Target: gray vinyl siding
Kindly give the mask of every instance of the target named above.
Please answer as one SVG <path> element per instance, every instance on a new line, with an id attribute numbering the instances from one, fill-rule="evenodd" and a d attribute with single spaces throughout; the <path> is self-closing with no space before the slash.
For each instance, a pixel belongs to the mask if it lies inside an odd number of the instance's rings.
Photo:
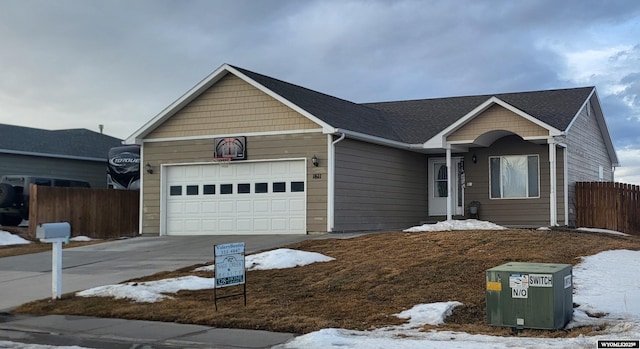
<path id="1" fill-rule="evenodd" d="M 550 190 L 549 171 L 549 149 L 547 144 L 537 144 L 525 141 L 517 136 L 508 136 L 498 140 L 486 148 L 472 148 L 465 155 L 465 173 L 467 185 L 465 189 L 465 212 L 468 208 L 468 204 L 473 200 L 481 202 L 479 214 L 481 220 L 490 221 L 503 226 L 524 227 L 535 227 L 548 226 L 550 222 L 550 205 L 549 194 Z M 489 157 L 509 155 L 535 155 L 539 155 L 539 171 L 540 197 L 523 199 L 490 199 Z M 563 211 L 564 201 L 562 191 L 562 163 L 561 150 L 558 149 L 558 167 L 557 190 L 559 221 L 564 221 L 564 217 L 559 214 Z M 470 160 L 475 153 L 478 162 L 474 163 Z"/>
<path id="2" fill-rule="evenodd" d="M 345 139 L 337 144 L 335 150 L 335 212 L 334 231 L 351 231 L 395 229 L 401 229 L 416 225 L 426 217 L 427 207 L 427 182 L 426 159 L 423 154 L 396 149 L 353 140 Z"/>
<path id="3" fill-rule="evenodd" d="M 0 175 L 10 175 L 14 174 L 23 175 L 33 175 L 55 177 L 88 181 L 93 188 L 107 188 L 107 179 L 106 175 L 107 167 L 107 160 L 99 161 L 77 160 L 13 154 L 0 154 Z"/>
<path id="4" fill-rule="evenodd" d="M 328 140 L 327 136 L 319 133 L 307 133 L 264 136 L 253 136 L 247 137 L 247 160 L 255 160 L 301 158 L 307 158 L 307 232 L 327 232 L 327 226 L 327 144 Z M 151 142 L 143 143 L 143 162 L 151 164 L 155 169 L 160 169 L 162 164 L 202 162 L 211 162 L 214 155 L 214 143 L 212 138 L 195 140 Z M 142 234 L 160 234 L 160 172 L 155 170 L 153 174 L 143 173 L 143 193 L 144 197 L 142 218 L 143 222 Z M 319 167 L 314 167 L 310 160 L 315 154 L 319 161 Z"/>
<path id="5" fill-rule="evenodd" d="M 603 181 L 613 181 L 612 162 L 608 154 L 602 132 L 596 118 L 595 112 L 590 103 L 588 103 L 579 114 L 567 132 L 566 140 L 568 156 L 568 164 L 569 210 L 569 226 L 575 226 L 576 222 L 575 203 L 575 183 L 586 181 L 599 181 L 599 166 L 603 167 L 604 176 Z"/>

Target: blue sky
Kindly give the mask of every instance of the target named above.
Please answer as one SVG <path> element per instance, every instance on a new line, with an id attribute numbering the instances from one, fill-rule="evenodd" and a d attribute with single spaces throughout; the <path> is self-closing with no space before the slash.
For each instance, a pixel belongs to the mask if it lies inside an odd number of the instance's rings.
<path id="1" fill-rule="evenodd" d="M 59 0 L 55 1 L 5 0 L 0 2 L 0 123 L 49 129 L 70 128 L 98 129 L 98 124 L 105 124 L 105 133 L 124 139 L 220 65 L 228 63 L 355 102 L 366 102 L 443 97 L 587 86 L 596 86 L 622 166 L 616 172 L 616 180 L 640 185 L 640 0 L 601 1 L 597 0 L 383 1 L 366 0 L 252 1 L 169 1 L 165 0 L 107 1 Z"/>

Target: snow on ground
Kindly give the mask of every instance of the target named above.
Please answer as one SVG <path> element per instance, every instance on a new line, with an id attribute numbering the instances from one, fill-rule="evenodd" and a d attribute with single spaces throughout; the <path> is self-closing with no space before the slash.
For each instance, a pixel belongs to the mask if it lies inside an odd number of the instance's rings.
<path id="1" fill-rule="evenodd" d="M 620 232 L 611 230 L 595 228 L 577 228 L 576 230 L 580 231 L 591 232 L 604 233 L 616 235 L 628 236 L 630 235 L 622 232 Z"/>
<path id="2" fill-rule="evenodd" d="M 94 240 L 94 239 L 91 238 L 86 236 L 76 236 L 71 238 L 70 237 L 70 241 L 81 242 L 86 242 Z"/>
<path id="3" fill-rule="evenodd" d="M 75 346 L 53 346 L 49 345 L 29 344 L 19 343 L 0 340 L 0 348 L 23 349 L 92 349 L 90 348 Z"/>
<path id="4" fill-rule="evenodd" d="M 9 232 L 0 230 L 0 246 L 13 245 L 24 244 L 28 244 L 31 242 L 29 241 L 24 239 L 17 235 L 12 234 Z"/>
<path id="5" fill-rule="evenodd" d="M 520 336 L 502 337 L 446 331 L 436 331 L 420 332 L 420 327 L 425 324 L 437 325 L 442 323 L 455 307 L 462 304 L 456 301 L 416 305 L 412 308 L 393 315 L 408 320 L 406 324 L 369 331 L 359 331 L 331 328 L 321 330 L 297 337 L 291 341 L 276 348 L 283 349 L 335 349 L 394 348 L 403 349 L 442 348 L 446 349 L 503 348 L 596 348 L 598 340 L 625 339 L 640 340 L 640 251 L 617 250 L 603 252 L 583 258 L 581 262 L 573 268 L 574 302 L 579 305 L 574 311 L 574 316 L 567 328 L 607 324 L 606 334 L 598 336 L 569 338 L 529 338 L 525 334 Z M 119 297 L 148 301 L 160 301 L 165 293 L 174 293 L 181 289 L 214 288 L 213 279 L 191 276 L 157 281 L 104 286 L 81 292 L 77 294 Z M 261 269 L 284 268 L 331 260 L 332 258 L 319 254 L 288 249 L 280 249 L 246 257 L 246 266 L 257 266 Z M 485 222 L 474 222 L 443 224 L 438 227 L 448 231 L 453 227 L 468 229 L 495 229 L 495 226 Z M 34 349 L 47 349 L 55 347 L 43 346 L 25 346 L 15 348 Z M 601 318 L 590 317 L 586 314 L 604 314 Z"/>
<path id="6" fill-rule="evenodd" d="M 208 278 L 193 276 L 182 277 L 146 282 L 130 282 L 122 284 L 100 286 L 76 293 L 77 296 L 88 297 L 113 297 L 117 299 L 129 299 L 139 302 L 157 302 L 169 297 L 166 293 L 176 293 L 181 290 L 189 290 L 212 289 L 215 285 L 215 278 Z M 247 256 L 245 258 L 245 266 L 250 270 L 260 270 L 291 268 L 318 262 L 327 262 L 335 259 L 318 253 L 287 249 L 283 248 Z M 198 268 L 194 271 L 214 271 L 214 264 Z"/>
<path id="7" fill-rule="evenodd" d="M 583 258 L 582 262 L 573 268 L 575 292 L 573 301 L 580 305 L 574 312 L 574 318 L 567 328 L 605 324 L 609 324 L 606 335 L 570 338 L 533 338 L 524 336 L 502 337 L 446 331 L 419 332 L 419 327 L 423 324 L 438 324 L 440 319 L 446 320 L 446 316 L 459 302 L 450 302 L 418 305 L 395 316 L 409 319 L 409 324 L 389 327 L 371 331 L 358 331 L 330 328 L 300 336 L 276 348 L 283 349 L 351 349 L 386 348 L 411 349 L 432 348 L 454 349 L 495 348 L 596 348 L 598 340 L 615 339 L 640 340 L 640 251 L 617 250 L 604 252 Z M 585 311 L 606 314 L 603 318 L 591 318 L 586 315 Z"/>
<path id="8" fill-rule="evenodd" d="M 443 221 L 432 224 L 424 224 L 420 226 L 416 226 L 407 229 L 403 232 L 427 232 L 442 231 L 465 230 L 503 230 L 507 228 L 494 224 L 494 223 L 472 219 L 468 219 L 466 220 L 451 220 Z"/>

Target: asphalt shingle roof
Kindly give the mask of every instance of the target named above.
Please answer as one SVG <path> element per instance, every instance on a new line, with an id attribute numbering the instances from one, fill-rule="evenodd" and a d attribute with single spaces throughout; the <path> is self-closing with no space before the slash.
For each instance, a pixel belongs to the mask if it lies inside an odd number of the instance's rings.
<path id="1" fill-rule="evenodd" d="M 7 151 L 12 151 L 43 154 L 49 154 L 54 156 L 77 157 L 103 159 L 107 160 L 109 148 L 123 145 L 120 139 L 85 129 L 76 129 L 48 130 L 17 126 L 4 124 L 0 124 L 0 152 Z"/>
<path id="2" fill-rule="evenodd" d="M 237 67 L 233 67 L 255 81 L 298 106 L 333 127 L 412 144 L 425 142 L 489 99 L 494 96 L 522 111 L 559 130 L 565 130 L 595 87 L 590 87 L 481 95 L 431 99 L 370 103 L 358 104 Z"/>

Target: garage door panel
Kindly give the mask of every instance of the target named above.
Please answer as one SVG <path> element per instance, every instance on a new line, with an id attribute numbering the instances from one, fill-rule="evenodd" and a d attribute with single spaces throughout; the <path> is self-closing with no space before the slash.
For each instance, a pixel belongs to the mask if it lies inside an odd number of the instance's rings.
<path id="1" fill-rule="evenodd" d="M 292 212 L 298 212 L 298 213 L 307 211 L 306 210 L 306 208 L 304 204 L 305 200 L 303 199 L 291 199 L 289 202 L 289 210 Z"/>
<path id="2" fill-rule="evenodd" d="M 292 230 L 296 230 L 305 229 L 306 227 L 305 228 L 306 223 L 304 218 L 291 218 L 289 222 L 290 222 L 290 229 Z"/>
<path id="3" fill-rule="evenodd" d="M 280 213 L 287 212 L 288 210 L 288 200 L 286 199 L 273 199 L 275 200 L 271 200 L 271 212 L 274 213 Z"/>
<path id="4" fill-rule="evenodd" d="M 252 209 L 253 204 L 251 200 L 239 200 L 237 201 L 236 202 L 236 212 L 239 214 L 251 214 L 253 210 Z"/>
<path id="5" fill-rule="evenodd" d="M 265 234 L 306 233 L 306 162 L 301 160 L 238 162 L 222 166 L 215 164 L 179 165 L 167 167 L 166 183 L 163 187 L 166 192 L 165 216 L 167 233 L 176 235 L 215 234 Z"/>
<path id="6" fill-rule="evenodd" d="M 184 212 L 189 215 L 194 214 L 198 214 L 201 212 L 200 208 L 202 203 L 193 201 L 191 202 L 186 202 L 184 205 Z"/>
<path id="7" fill-rule="evenodd" d="M 201 230 L 201 220 L 199 219 L 186 219 L 185 222 L 184 228 L 185 232 L 191 233 L 198 232 Z"/>
<path id="8" fill-rule="evenodd" d="M 286 218 L 272 218 L 271 221 L 271 227 L 272 231 L 276 232 L 280 231 L 285 232 L 287 231 L 288 223 L 287 225 L 288 219 Z"/>
<path id="9" fill-rule="evenodd" d="M 269 218 L 254 218 L 254 222 L 253 227 L 256 232 L 267 232 L 271 231 L 271 227 L 270 220 Z"/>
<path id="10" fill-rule="evenodd" d="M 235 230 L 235 219 L 225 218 L 220 218 L 218 221 L 219 227 L 219 231 L 223 234 L 229 234 L 234 232 Z"/>
<path id="11" fill-rule="evenodd" d="M 270 211 L 269 199 L 260 199 L 258 200 L 254 200 L 253 205 L 254 203 L 254 207 L 253 210 L 254 214 L 260 214 L 269 213 Z"/>
<path id="12" fill-rule="evenodd" d="M 219 203 L 218 209 L 221 214 L 226 214 L 235 212 L 235 202 L 231 200 L 221 200 Z"/>
<path id="13" fill-rule="evenodd" d="M 205 201 L 201 203 L 202 207 L 201 212 L 206 214 L 217 213 L 218 211 L 218 203 L 214 201 Z"/>
<path id="14" fill-rule="evenodd" d="M 203 219 L 202 222 L 202 231 L 205 232 L 210 233 L 217 232 L 219 228 L 218 225 L 218 220 L 216 219 Z"/>

